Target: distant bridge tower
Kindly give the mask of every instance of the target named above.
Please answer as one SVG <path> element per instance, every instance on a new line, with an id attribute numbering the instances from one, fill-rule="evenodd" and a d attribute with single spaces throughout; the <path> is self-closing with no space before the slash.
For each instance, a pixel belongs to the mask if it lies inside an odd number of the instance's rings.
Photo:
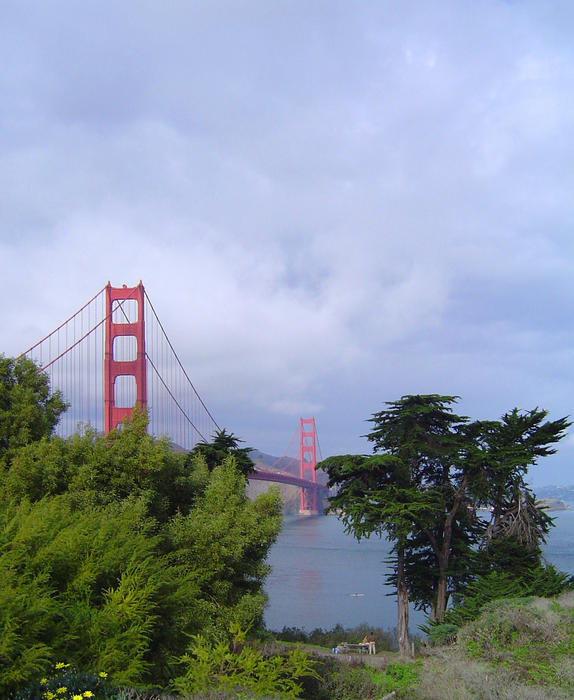
<path id="1" fill-rule="evenodd" d="M 104 425 L 106 434 L 115 428 L 123 419 L 132 415 L 134 403 L 145 409 L 147 402 L 144 303 L 144 288 L 141 280 L 137 287 L 112 288 L 110 282 L 106 287 L 106 299 L 104 371 L 104 410 L 105 416 Z"/>
<path id="2" fill-rule="evenodd" d="M 317 453 L 316 446 L 316 430 L 314 418 L 306 419 L 300 417 L 300 478 L 310 481 L 314 484 L 317 484 L 317 476 L 315 468 L 317 462 L 316 457 Z M 317 487 L 310 489 L 301 489 L 301 501 L 300 508 L 301 512 L 317 512 Z"/>

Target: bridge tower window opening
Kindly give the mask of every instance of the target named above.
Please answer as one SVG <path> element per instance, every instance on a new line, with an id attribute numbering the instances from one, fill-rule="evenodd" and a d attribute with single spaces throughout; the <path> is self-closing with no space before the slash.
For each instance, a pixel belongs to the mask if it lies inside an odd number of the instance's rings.
<path id="1" fill-rule="evenodd" d="M 138 349 L 138 345 L 136 336 L 130 335 L 118 335 L 113 340 L 112 356 L 114 361 L 123 362 L 129 361 L 129 362 L 137 360 Z"/>
<path id="2" fill-rule="evenodd" d="M 118 408 L 133 408 L 137 399 L 137 389 L 135 375 L 119 375 L 115 378 L 113 391 L 114 405 Z"/>
<path id="3" fill-rule="evenodd" d="M 137 323 L 139 319 L 138 310 L 138 304 L 137 299 L 127 298 L 119 298 L 112 301 L 111 311 L 113 324 L 120 324 Z M 124 288 L 119 288 L 123 291 Z"/>

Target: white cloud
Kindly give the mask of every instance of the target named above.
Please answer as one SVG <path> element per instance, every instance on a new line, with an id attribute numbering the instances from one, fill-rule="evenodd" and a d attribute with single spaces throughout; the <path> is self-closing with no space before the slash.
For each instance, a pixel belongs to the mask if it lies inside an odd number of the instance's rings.
<path id="1" fill-rule="evenodd" d="M 57 324 L 107 282 L 133 284 L 142 279 L 161 318 L 200 391 L 243 429 L 248 443 L 266 439 L 257 426 L 265 425 L 275 444 L 256 447 L 275 452 L 283 416 L 321 410 L 322 445 L 340 444 L 343 422 L 351 443 L 375 405 L 406 391 L 469 392 L 469 412 L 547 397 L 553 415 L 568 413 L 572 384 L 567 358 L 573 339 L 568 329 L 572 295 L 573 46 L 574 28 L 562 3 L 494 3 L 415 2 L 400 8 L 378 3 L 294 3 L 286 7 L 250 2 L 239 12 L 233 2 L 163 7 L 89 3 L 71 9 L 67 3 L 31 3 L 26 13 L 17 2 L 4 4 L 2 132 L 0 174 L 3 351 L 14 354 Z"/>

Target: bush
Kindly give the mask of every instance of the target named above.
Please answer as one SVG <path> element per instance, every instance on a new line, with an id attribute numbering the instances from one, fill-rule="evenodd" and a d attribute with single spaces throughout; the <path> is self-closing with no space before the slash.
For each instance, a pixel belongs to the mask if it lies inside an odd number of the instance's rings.
<path id="1" fill-rule="evenodd" d="M 107 682 L 107 672 L 103 671 L 96 673 L 80 673 L 69 664 L 58 662 L 49 676 L 31 683 L 10 697 L 14 700 L 72 700 L 81 696 L 83 700 L 115 700 L 118 696 L 118 689 L 110 686 Z"/>
<path id="2" fill-rule="evenodd" d="M 517 574 L 511 571 L 493 571 L 479 577 L 467 586 L 464 592 L 464 599 L 445 614 L 445 623 L 461 626 L 468 622 L 477 618 L 486 604 L 492 601 L 503 599 L 534 596 L 541 597 L 552 597 L 573 588 L 574 578 L 558 570 L 552 565 L 540 565 L 534 567 L 526 573 Z"/>
<path id="3" fill-rule="evenodd" d="M 572 676 L 563 662 L 574 654 L 574 618 L 572 608 L 561 605 L 560 600 L 544 609 L 537 599 L 499 600 L 486 606 L 478 619 L 470 623 L 459 632 L 458 642 L 470 657 L 510 669 L 526 682 L 542 685 L 554 685 L 574 693 L 574 684 Z"/>
<path id="4" fill-rule="evenodd" d="M 427 642 L 432 646 L 444 645 L 453 643 L 456 641 L 459 628 L 456 624 L 432 624 L 426 627 L 420 627 L 427 635 Z"/>
<path id="5" fill-rule="evenodd" d="M 247 643 L 245 633 L 236 626 L 232 626 L 230 639 L 224 638 L 210 645 L 202 635 L 193 636 L 188 652 L 179 659 L 184 668 L 184 673 L 176 678 L 171 685 L 180 693 L 185 694 L 209 693 L 238 694 L 256 698 L 268 697 L 289 699 L 299 697 L 302 687 L 300 681 L 303 677 L 315 677 L 314 662 L 300 650 L 296 649 L 283 655 L 265 656 L 254 642 Z"/>
<path id="6" fill-rule="evenodd" d="M 80 672 L 104 667 L 117 686 L 167 686 L 174 675 L 174 660 L 183 654 L 193 633 L 213 639 L 235 622 L 261 629 L 265 598 L 261 584 L 269 569 L 263 561 L 280 528 L 280 498 L 274 490 L 250 502 L 244 495 L 245 479 L 231 457 L 210 472 L 199 456 L 188 463 L 165 442 L 146 435 L 142 415 L 105 438 L 88 433 L 65 441 L 55 438 L 32 443 L 15 452 L 6 470 L 0 470 L 0 488 L 5 496 L 0 505 L 0 698 L 47 674 L 54 660 L 68 658 Z"/>

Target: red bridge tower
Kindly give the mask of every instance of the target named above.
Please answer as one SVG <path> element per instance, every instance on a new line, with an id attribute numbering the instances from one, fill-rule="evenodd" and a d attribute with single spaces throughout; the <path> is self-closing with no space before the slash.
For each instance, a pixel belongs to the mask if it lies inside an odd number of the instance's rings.
<path id="1" fill-rule="evenodd" d="M 105 434 L 111 431 L 125 418 L 132 414 L 134 404 L 145 408 L 147 404 L 144 308 L 144 288 L 141 280 L 137 287 L 112 288 L 110 282 L 106 287 L 105 349 L 104 360 L 104 392 Z M 119 398 L 119 394 L 125 394 L 128 398 L 122 402 Z M 125 385 L 122 393 L 119 384 Z"/>
<path id="2" fill-rule="evenodd" d="M 300 417 L 300 478 L 308 480 L 317 485 L 317 477 L 315 466 L 317 462 L 316 457 L 316 431 L 314 418 L 306 419 Z M 310 489 L 301 489 L 301 501 L 300 510 L 307 512 L 317 512 L 317 487 Z"/>

